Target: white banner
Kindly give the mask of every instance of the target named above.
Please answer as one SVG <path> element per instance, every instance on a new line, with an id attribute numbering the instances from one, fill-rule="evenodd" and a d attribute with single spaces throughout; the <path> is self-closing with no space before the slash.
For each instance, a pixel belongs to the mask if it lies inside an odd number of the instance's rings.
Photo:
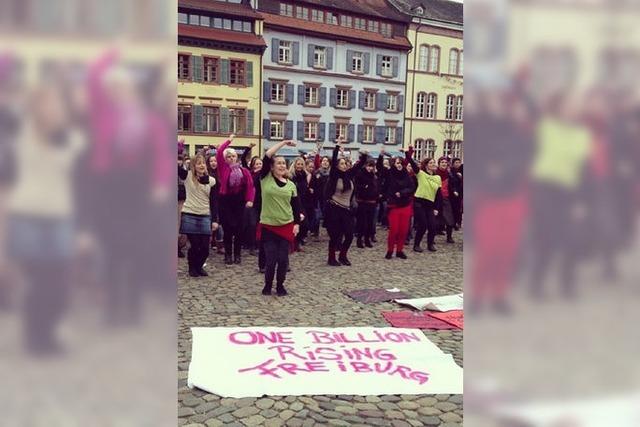
<path id="1" fill-rule="evenodd" d="M 398 299 L 394 301 L 400 304 L 410 306 L 420 310 L 426 310 L 439 311 L 443 312 L 453 310 L 463 310 L 463 295 L 461 292 L 460 294 L 438 297 L 407 299 Z"/>
<path id="2" fill-rule="evenodd" d="M 192 328 L 192 355 L 188 377 L 188 385 L 225 397 L 241 398 L 245 397 L 334 394 L 355 395 L 410 394 L 461 394 L 463 390 L 463 370 L 456 364 L 451 355 L 445 354 L 418 329 L 374 328 L 253 327 L 249 328 L 208 328 Z"/>

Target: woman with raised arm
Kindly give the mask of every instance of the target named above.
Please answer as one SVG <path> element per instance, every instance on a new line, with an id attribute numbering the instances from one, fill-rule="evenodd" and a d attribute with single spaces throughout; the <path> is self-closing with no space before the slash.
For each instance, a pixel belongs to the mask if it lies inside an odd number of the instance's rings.
<path id="1" fill-rule="evenodd" d="M 420 245 L 425 234 L 428 230 L 427 239 L 428 250 L 433 252 L 437 251 L 434 244 L 435 237 L 437 233 L 437 223 L 436 218 L 440 210 L 441 200 L 441 196 L 440 192 L 442 184 L 440 176 L 435 173 L 437 168 L 435 160 L 430 158 L 422 160 L 419 167 L 412 157 L 413 151 L 413 147 L 409 147 L 410 158 L 410 163 L 416 175 L 418 184 L 414 200 L 414 217 L 416 228 L 416 233 L 413 250 L 416 252 L 424 252 Z"/>
<path id="2" fill-rule="evenodd" d="M 220 219 L 224 230 L 225 264 L 241 264 L 241 247 L 242 241 L 241 234 L 245 208 L 252 208 L 255 194 L 252 176 L 248 169 L 242 167 L 235 150 L 229 147 L 235 135 L 231 135 L 216 151 L 216 158 L 218 166 L 219 188 L 219 201 Z"/>
<path id="3" fill-rule="evenodd" d="M 287 178 L 287 167 L 285 158 L 281 156 L 275 156 L 278 150 L 285 145 L 295 147 L 295 141 L 286 140 L 273 145 L 265 154 L 262 164 L 259 195 L 256 199 L 259 210 L 260 220 L 257 233 L 265 258 L 265 284 L 261 294 L 266 295 L 271 295 L 274 275 L 276 279 L 276 291 L 278 296 L 286 296 L 287 292 L 284 286 L 289 263 L 289 251 L 299 231 L 301 216 L 301 206 L 295 184 Z"/>
<path id="4" fill-rule="evenodd" d="M 340 144 L 344 141 L 339 137 L 333 152 L 332 162 L 325 194 L 327 200 L 325 224 L 329 234 L 330 240 L 328 250 L 328 266 L 351 265 L 347 255 L 353 239 L 354 229 L 354 213 L 351 207 L 352 196 L 355 189 L 354 178 L 361 170 L 366 162 L 367 156 L 366 152 L 361 152 L 361 159 L 352 167 L 348 169 L 346 159 L 337 156 L 344 149 Z M 339 256 L 336 260 L 336 251 L 339 251 Z"/>
<path id="5" fill-rule="evenodd" d="M 395 248 L 396 257 L 403 259 L 408 258 L 403 251 L 407 234 L 409 230 L 411 214 L 412 215 L 411 198 L 416 188 L 413 177 L 410 176 L 406 169 L 405 162 L 408 162 L 411 154 L 407 151 L 405 160 L 399 157 L 393 158 L 391 162 L 391 167 L 387 173 L 387 190 L 388 218 L 389 226 L 387 252 L 385 256 L 386 259 L 391 259 Z M 383 151 L 377 162 L 381 163 Z"/>

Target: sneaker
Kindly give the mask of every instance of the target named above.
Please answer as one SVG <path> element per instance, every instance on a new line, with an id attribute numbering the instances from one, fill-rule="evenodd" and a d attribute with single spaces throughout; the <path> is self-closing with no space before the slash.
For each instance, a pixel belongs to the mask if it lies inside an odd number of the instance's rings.
<path id="1" fill-rule="evenodd" d="M 407 259 L 407 257 L 405 253 L 401 251 L 396 253 L 396 257 L 403 259 Z"/>
<path id="2" fill-rule="evenodd" d="M 206 277 L 204 276 L 209 276 L 207 272 L 202 268 L 200 268 L 197 272 L 199 276 Z"/>

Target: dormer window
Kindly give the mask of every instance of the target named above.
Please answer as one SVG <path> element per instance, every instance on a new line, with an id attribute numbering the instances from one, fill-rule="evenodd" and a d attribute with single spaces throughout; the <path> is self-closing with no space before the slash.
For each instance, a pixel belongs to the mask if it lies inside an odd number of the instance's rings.
<path id="1" fill-rule="evenodd" d="M 416 14 L 420 15 L 424 14 L 424 9 L 420 6 L 415 9 Z"/>

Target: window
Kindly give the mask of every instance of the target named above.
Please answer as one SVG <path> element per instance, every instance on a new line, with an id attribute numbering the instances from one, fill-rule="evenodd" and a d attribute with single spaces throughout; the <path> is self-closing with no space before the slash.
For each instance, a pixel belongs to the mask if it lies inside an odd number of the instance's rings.
<path id="1" fill-rule="evenodd" d="M 203 110 L 203 132 L 217 133 L 219 130 L 219 107 L 207 107 L 205 106 Z"/>
<path id="2" fill-rule="evenodd" d="M 428 69 L 429 51 L 429 46 L 425 45 L 421 45 L 419 49 L 418 69 L 422 71 L 427 71 Z"/>
<path id="3" fill-rule="evenodd" d="M 447 156 L 451 158 L 455 157 L 462 158 L 462 141 L 456 141 L 446 140 L 444 143 L 444 156 Z"/>
<path id="4" fill-rule="evenodd" d="M 229 109 L 230 115 L 230 132 L 237 134 L 244 134 L 246 130 L 246 110 L 242 109 Z"/>
<path id="5" fill-rule="evenodd" d="M 231 60 L 230 63 L 230 81 L 229 79 L 231 85 L 240 85 L 245 86 L 245 61 L 237 61 Z"/>
<path id="6" fill-rule="evenodd" d="M 346 124 L 336 124 L 336 133 L 335 138 L 336 140 L 341 137 L 346 141 L 347 140 L 348 132 L 348 125 Z"/>
<path id="7" fill-rule="evenodd" d="M 415 160 L 419 162 L 420 161 L 427 158 L 435 158 L 435 152 L 436 148 L 435 143 L 432 139 L 422 140 L 424 139 L 417 139 L 415 142 Z"/>
<path id="8" fill-rule="evenodd" d="M 462 95 L 457 97 L 456 101 L 455 116 L 455 120 L 462 121 L 463 119 L 463 97 Z"/>
<path id="9" fill-rule="evenodd" d="M 222 18 L 214 18 L 213 21 L 213 27 L 219 29 L 223 27 L 223 25 Z"/>
<path id="10" fill-rule="evenodd" d="M 459 52 L 458 67 L 458 75 L 463 75 L 463 66 L 464 52 L 462 51 Z"/>
<path id="11" fill-rule="evenodd" d="M 326 51 L 325 47 L 316 46 L 314 49 L 314 67 L 325 68 L 326 68 Z"/>
<path id="12" fill-rule="evenodd" d="M 425 111 L 426 95 L 424 92 L 420 92 L 417 96 L 416 101 L 416 113 L 415 113 L 417 118 L 424 118 L 425 116 Z"/>
<path id="13" fill-rule="evenodd" d="M 430 52 L 429 65 L 429 67 L 428 71 L 431 72 L 439 72 L 440 48 L 436 46 L 431 46 L 429 50 Z"/>
<path id="14" fill-rule="evenodd" d="M 191 75 L 190 64 L 190 55 L 184 54 L 178 54 L 178 80 L 186 80 L 190 79 Z"/>
<path id="15" fill-rule="evenodd" d="M 286 16 L 293 17 L 293 6 L 292 4 L 280 3 L 280 15 Z"/>
<path id="16" fill-rule="evenodd" d="M 352 72 L 363 72 L 363 53 L 359 52 L 355 52 L 353 55 L 352 66 Z"/>
<path id="17" fill-rule="evenodd" d="M 304 140 L 309 140 L 314 141 L 318 139 L 318 123 L 316 122 L 305 122 L 304 125 Z"/>
<path id="18" fill-rule="evenodd" d="M 299 6 L 297 7 L 296 8 L 296 18 L 301 19 L 308 20 L 309 18 L 309 9 L 305 7 L 301 7 Z"/>
<path id="19" fill-rule="evenodd" d="M 375 92 L 370 91 L 366 92 L 365 91 L 365 95 L 364 108 L 366 110 L 375 110 L 376 106 L 375 97 Z"/>
<path id="20" fill-rule="evenodd" d="M 232 20 L 228 19 L 223 19 L 223 29 L 230 30 L 232 29 Z"/>
<path id="21" fill-rule="evenodd" d="M 386 23 L 382 23 L 380 26 L 380 33 L 385 37 L 390 38 L 392 35 L 392 28 L 391 24 Z"/>
<path id="22" fill-rule="evenodd" d="M 252 26 L 251 22 L 243 22 L 243 31 L 251 33 L 252 31 Z"/>
<path id="23" fill-rule="evenodd" d="M 336 106 L 339 107 L 344 108 L 348 108 L 349 103 L 348 101 L 348 97 L 349 91 L 346 89 L 337 89 L 337 102 Z"/>
<path id="24" fill-rule="evenodd" d="M 449 61 L 449 74 L 452 74 L 457 75 L 458 73 L 458 65 L 459 51 L 456 49 L 452 49 L 450 50 Z"/>
<path id="25" fill-rule="evenodd" d="M 455 95 L 449 95 L 447 96 L 446 109 L 446 119 L 449 120 L 453 120 L 454 118 L 454 111 L 455 107 L 456 99 Z"/>
<path id="26" fill-rule="evenodd" d="M 324 12 L 321 10 L 313 9 L 312 12 L 312 21 L 317 22 L 324 22 Z"/>
<path id="27" fill-rule="evenodd" d="M 396 140 L 396 128 L 394 127 L 388 126 L 387 128 L 386 126 L 385 139 L 385 144 L 395 144 Z"/>
<path id="28" fill-rule="evenodd" d="M 436 117 L 437 94 L 433 93 L 430 93 L 427 97 L 426 118 L 433 119 L 437 118 Z"/>
<path id="29" fill-rule="evenodd" d="M 178 104 L 178 131 L 192 131 L 192 105 Z"/>
<path id="30" fill-rule="evenodd" d="M 273 139 L 283 139 L 284 137 L 284 132 L 283 134 L 284 126 L 284 122 L 282 121 L 271 121 L 270 124 L 270 138 Z"/>
<path id="31" fill-rule="evenodd" d="M 200 19 L 200 24 L 201 26 L 210 27 L 210 17 L 206 16 L 201 16 Z"/>
<path id="32" fill-rule="evenodd" d="M 340 25 L 346 27 L 351 28 L 353 25 L 351 16 L 341 15 L 340 18 Z"/>
<path id="33" fill-rule="evenodd" d="M 204 57 L 203 74 L 203 81 L 208 83 L 217 82 L 218 78 L 218 59 L 214 58 Z"/>
<path id="34" fill-rule="evenodd" d="M 337 25 L 338 25 L 338 16 L 335 14 L 331 12 L 326 12 L 326 21 L 328 24 Z"/>
<path id="35" fill-rule="evenodd" d="M 201 17 L 198 15 L 189 14 L 189 24 L 192 25 L 199 25 L 200 23 L 199 18 Z"/>
<path id="36" fill-rule="evenodd" d="M 289 41 L 282 41 L 281 39 L 279 47 L 279 61 L 280 63 L 291 64 L 292 60 L 292 43 Z"/>
<path id="37" fill-rule="evenodd" d="M 397 95 L 395 94 L 388 94 L 387 97 L 387 103 L 386 110 L 392 112 L 394 112 L 398 110 L 397 105 Z"/>
<path id="38" fill-rule="evenodd" d="M 381 67 L 381 74 L 384 76 L 391 76 L 392 74 L 392 60 L 391 56 L 382 56 Z"/>
<path id="39" fill-rule="evenodd" d="M 233 20 L 233 28 L 232 26 L 233 31 L 242 31 L 242 27 L 243 21 Z"/>
<path id="40" fill-rule="evenodd" d="M 379 23 L 380 22 L 371 20 L 369 21 L 368 22 L 368 31 L 378 33 L 379 31 Z"/>
<path id="41" fill-rule="evenodd" d="M 318 87 L 310 86 L 306 86 L 305 89 L 305 105 L 310 105 L 315 106 L 319 105 L 318 96 L 318 91 L 319 91 Z"/>
<path id="42" fill-rule="evenodd" d="M 187 24 L 188 22 L 188 15 L 185 13 L 178 13 L 178 22 L 182 24 Z"/>
<path id="43" fill-rule="evenodd" d="M 374 141 L 374 126 L 372 125 L 366 125 L 364 126 L 363 135 L 363 142 L 366 143 L 373 143 Z"/>
<path id="44" fill-rule="evenodd" d="M 271 86 L 271 102 L 284 103 L 285 101 L 285 87 L 286 87 L 284 83 L 277 83 L 273 82 Z"/>
<path id="45" fill-rule="evenodd" d="M 366 20 L 363 18 L 355 18 L 354 23 L 354 28 L 360 30 L 366 30 Z"/>

